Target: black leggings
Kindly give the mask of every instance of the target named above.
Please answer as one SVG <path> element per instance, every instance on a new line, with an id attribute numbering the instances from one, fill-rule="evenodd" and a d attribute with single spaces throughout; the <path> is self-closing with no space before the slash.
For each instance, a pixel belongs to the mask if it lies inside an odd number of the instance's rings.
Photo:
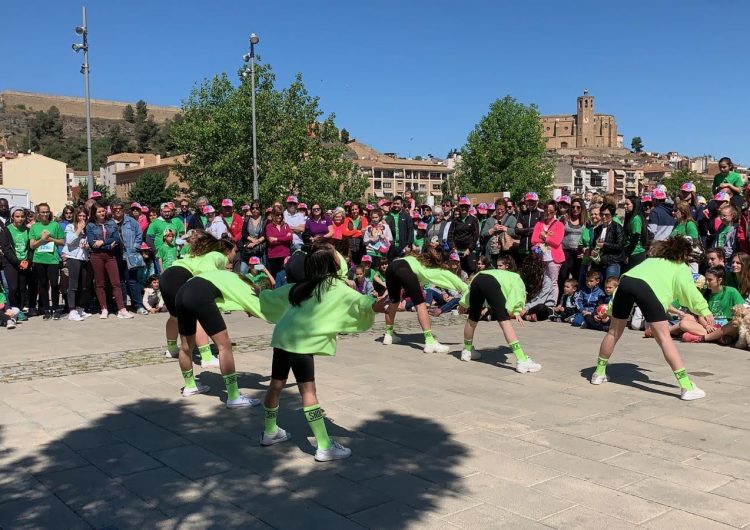
<path id="1" fill-rule="evenodd" d="M 35 263 L 34 267 L 36 274 L 38 288 L 39 304 L 40 309 L 57 309 L 59 302 L 59 281 L 60 269 L 59 264 L 47 264 Z M 50 290 L 51 292 L 51 303 L 50 300 Z"/>
<path id="2" fill-rule="evenodd" d="M 174 317 L 177 317 L 176 304 L 176 297 L 181 287 L 193 277 L 192 273 L 187 268 L 180 266 L 173 266 L 166 269 L 159 277 L 159 287 L 166 307 L 170 315 Z"/>
<path id="3" fill-rule="evenodd" d="M 406 297 L 410 298 L 413 304 L 416 306 L 425 302 L 425 300 L 419 280 L 409 265 L 405 260 L 396 260 L 389 264 L 386 274 L 386 282 L 389 298 L 391 303 L 396 303 L 400 302 L 402 289 L 404 290 Z"/>
<path id="4" fill-rule="evenodd" d="M 285 381 L 288 377 L 290 369 L 293 373 L 297 383 L 313 382 L 315 380 L 314 367 L 314 356 L 309 354 L 300 354 L 291 352 L 278 348 L 273 349 L 272 371 L 271 378 L 278 380 Z"/>
<path id="5" fill-rule="evenodd" d="M 506 308 L 506 299 L 502 291 L 501 286 L 495 278 L 487 274 L 478 274 L 473 279 L 470 286 L 469 301 L 469 319 L 476 323 L 481 319 L 481 314 L 486 302 L 489 307 L 491 315 L 498 321 L 504 321 L 510 318 Z"/>
<path id="6" fill-rule="evenodd" d="M 78 307 L 87 308 L 91 300 L 92 272 L 90 264 L 87 260 L 80 260 L 69 258 L 67 259 L 68 279 L 67 301 L 69 310 L 73 310 Z"/>
<path id="7" fill-rule="evenodd" d="M 226 330 L 226 325 L 215 300 L 221 297 L 221 292 L 210 282 L 202 278 L 196 277 L 185 284 L 178 292 L 176 298 L 176 309 L 179 334 L 185 337 L 196 335 L 198 321 L 209 337 Z"/>
<path id="8" fill-rule="evenodd" d="M 8 282 L 9 288 L 8 298 L 10 305 L 20 308 L 29 307 L 29 300 L 27 284 L 34 280 L 31 276 L 31 269 L 22 270 L 10 264 L 5 264 L 4 271 Z"/>
<path id="9" fill-rule="evenodd" d="M 612 302 L 612 317 L 620 319 L 627 320 L 635 304 L 639 307 L 645 320 L 650 323 L 666 321 L 668 318 L 664 308 L 647 282 L 643 280 L 625 276 L 621 278 Z"/>

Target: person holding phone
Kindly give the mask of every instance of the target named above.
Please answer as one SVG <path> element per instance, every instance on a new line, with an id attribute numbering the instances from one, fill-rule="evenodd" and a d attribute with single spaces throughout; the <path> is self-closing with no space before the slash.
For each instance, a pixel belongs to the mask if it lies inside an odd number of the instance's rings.
<path id="1" fill-rule="evenodd" d="M 276 283 L 274 277 L 261 262 L 259 257 L 254 256 L 249 258 L 248 263 L 250 267 L 249 272 L 245 276 L 252 284 L 257 286 L 261 289 L 275 288 Z"/>

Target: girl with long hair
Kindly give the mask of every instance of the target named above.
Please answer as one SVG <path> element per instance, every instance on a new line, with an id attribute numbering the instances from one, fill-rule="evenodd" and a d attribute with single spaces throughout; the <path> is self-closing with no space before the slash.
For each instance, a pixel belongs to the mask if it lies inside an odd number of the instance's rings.
<path id="1" fill-rule="evenodd" d="M 81 321 L 90 316 L 85 310 L 88 306 L 90 300 L 91 270 L 89 262 L 89 248 L 85 232 L 87 221 L 87 211 L 83 208 L 79 208 L 75 213 L 72 221 L 65 227 L 65 237 L 66 243 L 62 251 L 62 255 L 66 259 L 68 271 L 68 283 L 67 302 L 69 309 L 68 319 L 74 321 Z"/>
<path id="2" fill-rule="evenodd" d="M 713 328 L 715 321 L 708 304 L 695 285 L 691 271 L 687 263 L 692 251 L 692 244 L 684 238 L 679 237 L 653 243 L 649 251 L 649 258 L 623 275 L 611 303 L 611 320 L 610 327 L 601 344 L 595 370 L 591 378 L 591 384 L 598 385 L 607 382 L 606 368 L 617 344 L 622 335 L 634 305 L 640 308 L 645 320 L 650 323 L 652 332 L 679 384 L 683 401 L 704 398 L 706 394 L 692 382 L 685 369 L 679 352 L 670 334 L 667 311 L 673 301 L 678 300 L 695 314 L 703 325 Z"/>
<path id="3" fill-rule="evenodd" d="M 727 285 L 735 288 L 739 291 L 743 298 L 747 299 L 750 295 L 750 255 L 743 252 L 737 252 L 732 257 L 730 264 L 730 270 L 726 278 Z"/>
<path id="4" fill-rule="evenodd" d="M 176 308 L 176 296 L 181 287 L 187 283 L 192 277 L 211 270 L 225 270 L 234 256 L 236 245 L 228 238 L 217 239 L 203 230 L 194 229 L 191 236 L 190 253 L 185 257 L 174 262 L 173 266 L 166 269 L 159 278 L 161 292 L 166 308 L 170 315 L 166 323 L 166 357 L 177 358 L 179 349 L 177 344 L 178 334 L 178 322 Z M 197 332 L 197 342 L 203 368 L 211 366 L 215 367 L 219 364 L 212 354 L 207 336 L 203 330 L 199 328 Z"/>
<path id="5" fill-rule="evenodd" d="M 562 240 L 562 246 L 565 258 L 560 270 L 558 277 L 558 292 L 562 294 L 564 282 L 570 277 L 577 280 L 579 276 L 582 264 L 584 246 L 582 242 L 583 234 L 587 227 L 587 215 L 584 202 L 580 197 L 576 197 L 571 200 L 570 208 L 567 214 L 563 216 L 560 220 L 565 226 L 564 236 Z M 559 294 L 559 299 L 563 296 Z"/>
<path id="6" fill-rule="evenodd" d="M 411 255 L 393 260 L 386 271 L 386 280 L 388 295 L 391 303 L 385 317 L 385 333 L 383 339 L 383 345 L 389 345 L 400 342 L 399 338 L 394 336 L 394 322 L 399 303 L 402 298 L 402 289 L 406 297 L 410 298 L 416 309 L 418 320 L 424 334 L 425 342 L 423 352 L 428 353 L 446 353 L 451 349 L 447 346 L 439 343 L 434 337 L 431 330 L 430 318 L 422 289 L 422 285 L 430 283 L 437 287 L 453 289 L 463 294 L 469 288 L 460 278 L 443 267 L 443 256 L 439 251 L 433 248 L 428 248 L 424 253 Z"/>
<path id="7" fill-rule="evenodd" d="M 647 233 L 648 229 L 643 210 L 640 198 L 635 195 L 629 195 L 625 201 L 625 213 L 624 225 L 626 246 L 625 251 L 627 261 L 624 269 L 627 270 L 631 269 L 646 259 Z"/>
<path id="8" fill-rule="evenodd" d="M 270 446 L 290 439 L 291 435 L 277 425 L 280 395 L 292 370 L 301 396 L 304 415 L 317 442 L 315 461 L 329 461 L 348 458 L 352 451 L 329 437 L 325 424 L 325 418 L 316 394 L 314 366 L 314 355 L 334 356 L 336 352 L 338 334 L 360 332 L 368 329 L 373 325 L 375 312 L 382 312 L 385 308 L 385 299 L 376 300 L 374 297 L 360 294 L 339 277 L 340 257 L 331 244 L 322 243 L 313 246 L 304 263 L 305 277 L 303 281 L 271 291 L 263 291 L 260 296 L 261 306 L 278 304 L 279 298 L 284 297 L 289 306 L 277 322 L 271 340 L 273 352 L 271 381 L 264 402 L 264 428 L 260 443 L 264 446 Z"/>

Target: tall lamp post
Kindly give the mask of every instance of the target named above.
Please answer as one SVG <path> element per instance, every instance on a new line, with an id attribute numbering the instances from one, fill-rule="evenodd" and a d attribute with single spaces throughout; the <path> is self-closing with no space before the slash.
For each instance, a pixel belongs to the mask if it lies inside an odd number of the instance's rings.
<path id="1" fill-rule="evenodd" d="M 249 39 L 250 45 L 250 53 L 243 56 L 243 60 L 250 63 L 250 69 L 243 72 L 245 78 L 249 73 L 251 80 L 251 97 L 252 119 L 252 132 L 253 154 L 253 197 L 255 201 L 259 199 L 258 171 L 257 166 L 257 147 L 256 124 L 255 86 L 255 54 L 254 49 L 255 45 L 259 43 L 259 37 L 252 32 Z"/>
<path id="2" fill-rule="evenodd" d="M 91 119 L 90 98 L 89 80 L 88 35 L 86 9 L 85 5 L 82 8 L 82 25 L 75 28 L 75 33 L 82 37 L 83 43 L 73 43 L 72 48 L 75 52 L 84 51 L 84 57 L 81 72 L 84 76 L 85 82 L 86 118 L 87 138 L 87 155 L 88 167 L 87 184 L 89 196 L 94 190 L 94 181 L 92 165 Z"/>

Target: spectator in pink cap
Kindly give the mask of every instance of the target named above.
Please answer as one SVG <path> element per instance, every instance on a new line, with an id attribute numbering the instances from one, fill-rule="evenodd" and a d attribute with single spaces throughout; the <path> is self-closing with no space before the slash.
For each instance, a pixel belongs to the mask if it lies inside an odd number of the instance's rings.
<path id="1" fill-rule="evenodd" d="M 147 214 L 149 210 L 147 206 L 143 206 L 138 203 L 131 203 L 131 217 L 137 221 L 141 229 L 142 234 L 146 232 L 149 223 Z"/>
<path id="2" fill-rule="evenodd" d="M 392 201 L 388 199 L 380 199 L 377 204 L 378 207 L 381 211 L 383 216 L 387 215 L 390 211 L 391 205 L 392 205 Z"/>
<path id="3" fill-rule="evenodd" d="M 221 215 L 223 220 L 227 226 L 231 238 L 236 244 L 241 238 L 243 221 L 241 216 L 234 212 L 233 205 L 233 201 L 228 198 L 222 199 L 221 206 L 222 210 Z"/>
<path id="4" fill-rule="evenodd" d="M 648 222 L 648 228 L 652 235 L 654 241 L 664 241 L 669 238 L 674 226 L 675 221 L 671 211 L 666 205 L 667 194 L 659 188 L 652 190 L 652 199 L 653 207 L 649 213 Z"/>
<path id="5" fill-rule="evenodd" d="M 458 218 L 454 219 L 451 224 L 448 235 L 448 245 L 452 252 L 456 252 L 460 257 L 462 270 L 470 274 L 476 271 L 476 258 L 473 253 L 479 240 L 480 231 L 478 219 L 470 213 L 471 205 L 471 201 L 466 197 L 460 197 L 458 208 L 459 213 Z"/>
<path id="6" fill-rule="evenodd" d="M 102 194 L 98 191 L 92 191 L 89 196 L 90 199 L 100 199 L 102 196 Z"/>
<path id="7" fill-rule="evenodd" d="M 531 238 L 535 226 L 542 219 L 542 215 L 537 208 L 539 200 L 538 195 L 534 192 L 529 192 L 524 195 L 522 207 L 518 213 L 517 218 L 516 235 L 519 239 L 518 256 L 517 263 L 521 263 L 531 252 L 532 247 Z"/>
<path id="8" fill-rule="evenodd" d="M 283 214 L 284 222 L 292 230 L 293 238 L 291 248 L 291 253 L 301 248 L 303 243 L 302 237 L 301 237 L 305 229 L 306 220 L 306 216 L 298 210 L 299 201 L 295 195 L 289 195 L 286 199 L 286 209 Z"/>

